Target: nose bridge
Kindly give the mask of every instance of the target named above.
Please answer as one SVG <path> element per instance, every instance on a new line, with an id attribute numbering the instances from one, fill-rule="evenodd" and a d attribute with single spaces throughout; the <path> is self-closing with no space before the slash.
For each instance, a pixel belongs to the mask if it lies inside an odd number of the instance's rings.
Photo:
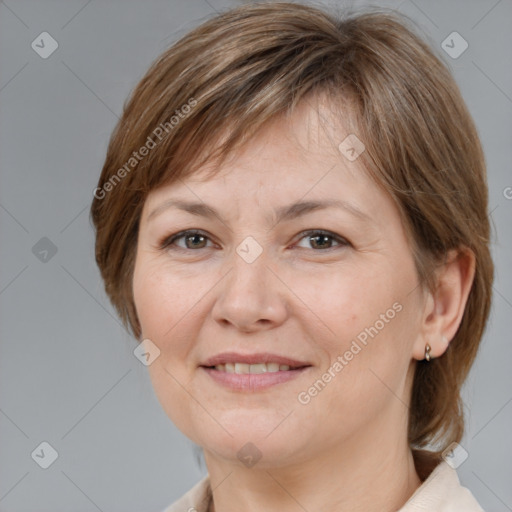
<path id="1" fill-rule="evenodd" d="M 252 236 L 246 236 L 242 241 L 236 248 L 235 252 L 244 263 L 250 265 L 257 261 L 258 259 L 262 259 L 261 257 L 264 251 L 263 246 Z M 267 250 L 263 259 L 267 258 L 268 254 L 268 250 Z"/>
<path id="2" fill-rule="evenodd" d="M 269 263 L 268 253 L 254 237 L 248 236 L 236 247 L 229 261 L 231 270 L 225 280 L 215 304 L 213 313 L 216 320 L 232 324 L 241 329 L 246 330 L 254 329 L 257 325 L 282 322 L 286 314 L 286 307 L 284 303 L 284 298 L 278 289 L 279 283 L 267 267 Z"/>
<path id="3" fill-rule="evenodd" d="M 242 295 L 237 300 L 243 299 L 245 295 L 254 304 L 260 301 L 264 298 L 265 292 L 270 290 L 268 286 L 268 275 L 269 271 L 267 268 L 269 253 L 254 237 L 248 236 L 236 247 L 231 259 L 232 270 L 230 278 L 228 281 L 229 292 Z"/>

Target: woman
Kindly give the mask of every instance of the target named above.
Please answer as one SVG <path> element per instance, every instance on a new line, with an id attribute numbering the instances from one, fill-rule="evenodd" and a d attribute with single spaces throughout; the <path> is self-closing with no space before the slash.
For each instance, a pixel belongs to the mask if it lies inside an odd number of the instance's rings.
<path id="1" fill-rule="evenodd" d="M 485 162 L 477 132 L 449 69 L 400 17 L 381 10 L 336 17 L 312 7 L 284 3 L 243 6 L 215 17 L 186 35 L 155 62 L 133 93 L 112 136 L 91 211 L 96 231 L 96 258 L 112 302 L 141 345 L 159 402 L 176 426 L 203 449 L 208 475 L 167 511 L 295 510 L 358 511 L 482 511 L 470 492 L 461 486 L 449 457 L 464 433 L 460 390 L 475 357 L 490 309 L 493 267 L 490 255 Z"/>

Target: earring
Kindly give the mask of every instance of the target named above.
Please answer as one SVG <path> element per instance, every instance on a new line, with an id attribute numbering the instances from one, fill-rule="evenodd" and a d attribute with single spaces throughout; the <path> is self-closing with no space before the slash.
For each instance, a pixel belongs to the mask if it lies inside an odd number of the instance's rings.
<path id="1" fill-rule="evenodd" d="M 429 344 L 426 344 L 425 349 L 425 359 L 428 363 L 431 359 L 431 355 L 430 354 L 431 348 Z"/>

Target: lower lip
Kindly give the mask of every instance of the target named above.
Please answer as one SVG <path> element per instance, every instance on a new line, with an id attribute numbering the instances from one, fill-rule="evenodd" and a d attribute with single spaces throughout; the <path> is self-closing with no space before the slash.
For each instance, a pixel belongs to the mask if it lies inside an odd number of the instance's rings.
<path id="1" fill-rule="evenodd" d="M 237 374 L 220 371 L 213 368 L 201 367 L 213 380 L 222 385 L 233 390 L 248 391 L 263 390 L 279 384 L 293 380 L 311 367 L 305 367 L 293 370 L 270 372 L 259 374 Z"/>

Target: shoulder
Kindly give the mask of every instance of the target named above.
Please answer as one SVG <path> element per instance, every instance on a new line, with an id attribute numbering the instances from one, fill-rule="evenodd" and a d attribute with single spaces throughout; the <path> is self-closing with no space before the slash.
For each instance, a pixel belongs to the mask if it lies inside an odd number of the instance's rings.
<path id="1" fill-rule="evenodd" d="M 207 512 L 208 510 L 211 498 L 211 492 L 209 476 L 206 476 L 181 497 L 162 512 Z"/>
<path id="2" fill-rule="evenodd" d="M 456 472 L 447 462 L 442 461 L 398 512 L 416 512 L 425 511 L 448 512 L 456 512 L 463 510 L 466 512 L 484 512 L 470 491 L 461 485 Z"/>

